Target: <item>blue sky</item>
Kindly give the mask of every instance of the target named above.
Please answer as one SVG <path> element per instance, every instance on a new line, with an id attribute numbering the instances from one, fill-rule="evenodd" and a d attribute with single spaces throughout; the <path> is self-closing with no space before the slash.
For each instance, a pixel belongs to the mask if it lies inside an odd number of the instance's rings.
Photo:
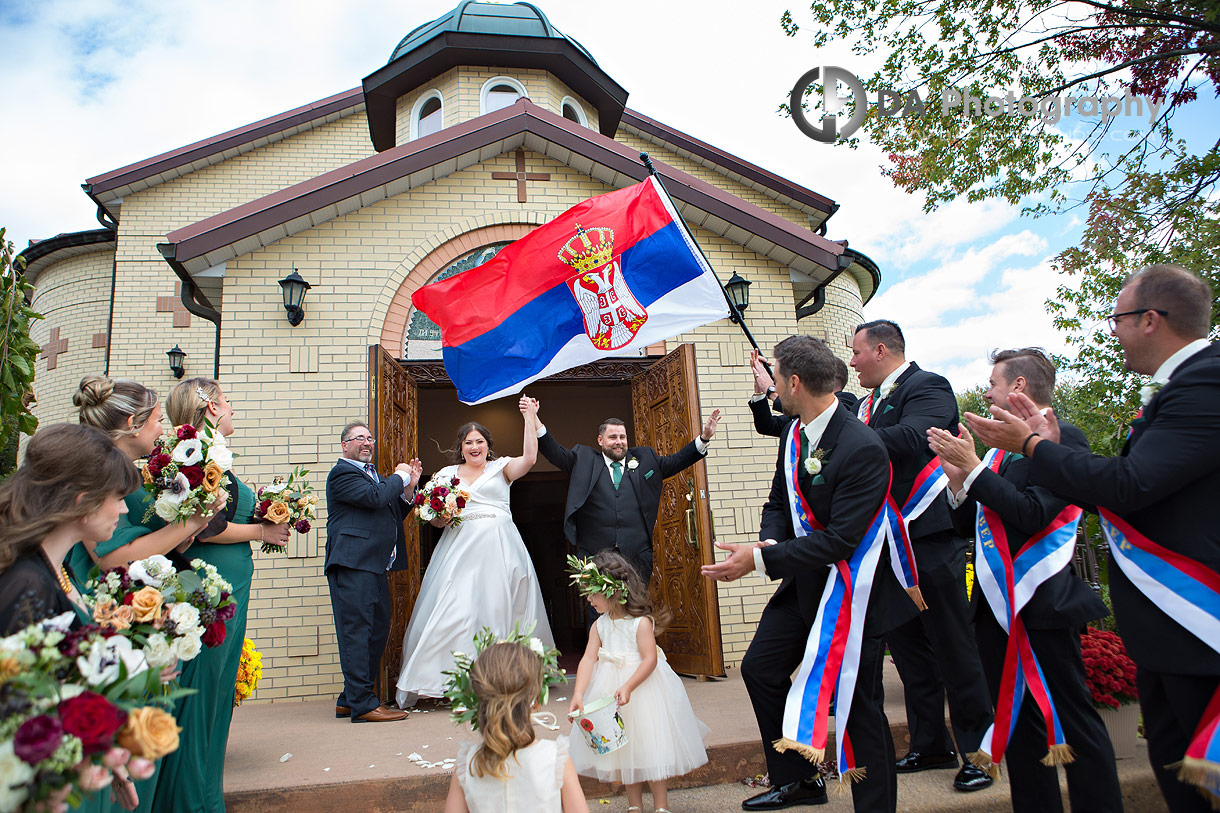
<path id="1" fill-rule="evenodd" d="M 879 263 L 885 281 L 865 316 L 895 318 L 907 331 L 908 357 L 949 377 L 957 390 L 985 382 L 989 368 L 985 355 L 994 346 L 1035 345 L 1064 349 L 1042 305 L 1057 283 L 1048 260 L 1079 238 L 1080 216 L 1028 220 L 1005 203 L 952 203 L 931 214 L 922 213 L 922 201 L 897 190 L 880 175 L 881 154 L 868 144 L 857 150 L 812 142 L 776 112 L 797 77 L 816 65 L 837 64 L 861 74 L 869 67 L 842 45 L 815 52 L 806 33 L 785 37 L 778 20 L 787 7 L 800 19 L 803 6 L 769 0 L 752 2 L 623 0 L 616 4 L 537 2 L 557 28 L 578 40 L 629 93 L 628 106 L 835 199 L 842 207 L 830 222 L 829 238 L 845 239 Z M 457 0 L 322 3 L 311 0 L 220 0 L 199 4 L 64 0 L 0 1 L 0 87 L 4 87 L 6 125 L 0 133 L 5 165 L 0 221 L 20 250 L 30 239 L 97 227 L 93 206 L 78 187 L 86 178 L 353 87 L 387 60 L 394 47 L 411 29 L 452 9 Z M 726 280 L 734 269 L 717 269 Z"/>

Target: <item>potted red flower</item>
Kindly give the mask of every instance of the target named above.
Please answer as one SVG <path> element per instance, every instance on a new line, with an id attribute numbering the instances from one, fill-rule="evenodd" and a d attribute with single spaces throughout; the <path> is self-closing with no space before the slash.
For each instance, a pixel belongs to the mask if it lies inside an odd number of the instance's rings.
<path id="1" fill-rule="evenodd" d="M 1117 633 L 1089 627 L 1081 637 L 1082 655 L 1086 673 L 1086 681 L 1094 704 L 1106 725 L 1113 744 L 1116 758 L 1133 758 L 1135 754 L 1135 742 L 1139 719 L 1139 710 L 1136 683 L 1136 667 Z"/>

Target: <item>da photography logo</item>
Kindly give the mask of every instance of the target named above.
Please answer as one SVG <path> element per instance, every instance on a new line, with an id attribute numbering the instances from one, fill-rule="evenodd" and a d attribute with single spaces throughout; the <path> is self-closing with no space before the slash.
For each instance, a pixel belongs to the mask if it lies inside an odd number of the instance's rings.
<path id="1" fill-rule="evenodd" d="M 855 74 L 833 65 L 820 68 L 815 67 L 801 76 L 793 87 L 789 105 L 793 118 L 801 132 L 813 139 L 825 143 L 834 143 L 839 136 L 850 137 L 861 124 L 867 112 L 867 99 L 863 83 Z M 822 104 L 828 115 L 822 118 L 819 127 L 815 127 L 804 114 L 803 101 L 811 86 L 820 79 L 822 83 Z M 841 131 L 837 131 L 838 113 L 848 110 L 847 100 L 839 95 L 837 85 L 841 82 L 848 88 L 854 102 L 854 108 Z"/>
<path id="2" fill-rule="evenodd" d="M 1146 105 L 1150 122 L 1155 122 L 1165 101 L 1131 94 L 1075 97 L 1058 95 L 1020 96 L 1010 90 L 1001 96 L 947 88 L 923 98 L 917 89 L 905 92 L 882 86 L 876 93 L 875 114 L 883 118 L 908 118 L 939 114 L 943 117 L 955 116 L 996 118 L 1006 115 L 1017 115 L 1027 118 L 1040 117 L 1045 124 L 1052 125 L 1073 114 L 1086 118 L 1100 116 L 1105 122 L 1117 116 L 1143 115 Z M 824 66 L 807 71 L 796 82 L 790 96 L 789 107 L 795 122 L 802 133 L 815 140 L 833 144 L 837 139 L 850 137 L 859 127 L 868 113 L 870 104 L 864 84 L 855 74 L 837 66 Z M 817 127 L 809 121 L 802 105 L 812 86 L 820 81 L 822 88 L 822 105 L 826 113 Z M 838 114 L 849 110 L 850 115 L 840 130 Z M 845 86 L 852 97 L 850 101 L 838 94 L 840 85 Z"/>

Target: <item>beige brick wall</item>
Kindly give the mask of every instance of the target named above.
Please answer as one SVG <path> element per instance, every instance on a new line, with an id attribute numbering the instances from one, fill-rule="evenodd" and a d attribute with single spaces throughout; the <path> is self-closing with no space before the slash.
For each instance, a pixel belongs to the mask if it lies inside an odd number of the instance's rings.
<path id="1" fill-rule="evenodd" d="M 70 401 L 81 379 L 87 375 L 104 373 L 106 357 L 105 343 L 95 348 L 95 337 L 106 335 L 109 316 L 112 272 L 114 255 L 112 244 L 105 244 L 97 251 L 68 258 L 51 266 L 39 274 L 32 302 L 32 308 L 46 318 L 32 322 L 30 331 L 32 339 L 41 346 L 49 345 L 53 330 L 61 342 L 67 340 L 67 351 L 55 355 L 55 368 L 49 368 L 50 359 L 45 355 L 37 360 L 35 366 L 34 392 L 37 402 L 34 412 L 43 426 L 59 422 L 77 422 L 77 411 Z"/>

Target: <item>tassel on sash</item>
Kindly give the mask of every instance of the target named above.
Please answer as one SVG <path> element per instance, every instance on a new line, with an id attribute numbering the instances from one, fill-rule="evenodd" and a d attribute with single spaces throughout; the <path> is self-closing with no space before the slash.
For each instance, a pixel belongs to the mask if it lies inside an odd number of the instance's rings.
<path id="1" fill-rule="evenodd" d="M 1074 760 L 1074 753 L 1066 741 L 1045 677 L 1031 646 L 1020 612 L 1041 584 L 1067 566 L 1073 553 L 1076 531 L 1082 512 L 1077 506 L 1067 506 L 1041 531 L 1031 536 L 1014 557 L 1011 553 L 1002 520 L 990 509 L 980 503 L 976 515 L 975 571 L 977 583 L 1000 626 L 1009 634 L 994 721 L 985 734 L 979 751 L 970 757 L 975 764 L 997 774 L 996 763 L 1001 761 L 1017 723 L 1026 691 L 1032 696 L 1042 713 L 1047 731 L 1048 751 L 1041 761 L 1047 765 L 1067 764 Z M 1006 453 L 994 449 L 989 451 L 984 461 L 989 468 L 998 473 Z"/>
<path id="2" fill-rule="evenodd" d="M 772 743 L 778 752 L 793 750 L 813 762 L 824 761 L 827 749 L 830 699 L 837 694 L 835 717 L 837 756 L 841 780 L 848 783 L 861 780 L 866 774 L 865 766 L 856 766 L 847 727 L 858 674 L 863 627 L 875 572 L 886 540 L 885 509 L 883 504 L 878 510 L 867 532 L 849 559 L 832 565 L 806 645 L 806 650 L 785 702 L 782 737 Z M 798 534 L 806 535 L 823 528 L 814 515 L 799 487 L 802 429 L 799 421 L 794 421 L 788 440 L 785 467 L 793 525 Z"/>
<path id="3" fill-rule="evenodd" d="M 1215 651 L 1220 652 L 1220 574 L 1186 556 L 1155 543 L 1108 509 L 1099 507 L 1100 524 L 1112 556 L 1128 579 L 1153 603 Z M 1179 780 L 1195 785 L 1216 810 L 1220 810 L 1220 687 L 1205 709 L 1182 760 L 1165 767 L 1177 767 Z"/>

